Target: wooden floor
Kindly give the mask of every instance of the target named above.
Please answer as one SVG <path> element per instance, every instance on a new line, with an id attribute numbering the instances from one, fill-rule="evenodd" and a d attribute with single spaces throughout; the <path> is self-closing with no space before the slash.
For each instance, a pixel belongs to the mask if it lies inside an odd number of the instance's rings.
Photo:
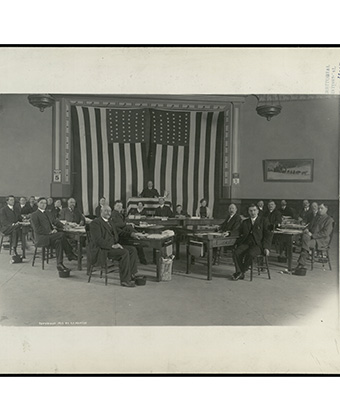
<path id="1" fill-rule="evenodd" d="M 230 279 L 234 269 L 230 256 L 223 257 L 220 265 L 213 267 L 213 281 L 206 280 L 206 259 L 200 258 L 193 267 L 190 275 L 185 274 L 185 246 L 181 247 L 181 260 L 174 261 L 172 280 L 167 282 L 157 282 L 155 276 L 155 265 L 139 266 L 140 273 L 147 276 L 147 285 L 131 289 L 120 287 L 118 273 L 109 274 L 109 282 L 107 287 L 97 272 L 88 284 L 86 271 L 77 271 L 75 262 L 64 262 L 72 268 L 70 279 L 59 279 L 54 258 L 42 271 L 40 260 L 32 267 L 33 246 L 29 246 L 25 262 L 21 264 L 10 264 L 8 251 L 3 250 L 0 255 L 0 325 L 5 326 L 181 326 L 283 326 L 319 324 L 337 325 L 338 287 L 338 242 L 333 238 L 332 257 L 333 270 L 322 271 L 321 264 L 316 263 L 313 271 L 308 271 L 307 276 L 295 276 L 284 272 L 286 265 L 277 263 L 277 254 L 270 256 L 270 264 L 272 280 L 268 280 L 266 274 L 256 275 L 253 281 L 249 282 L 249 274 L 244 281 L 234 281 Z M 148 261 L 152 261 L 152 251 L 146 251 Z M 294 254 L 294 266 L 298 255 Z"/>

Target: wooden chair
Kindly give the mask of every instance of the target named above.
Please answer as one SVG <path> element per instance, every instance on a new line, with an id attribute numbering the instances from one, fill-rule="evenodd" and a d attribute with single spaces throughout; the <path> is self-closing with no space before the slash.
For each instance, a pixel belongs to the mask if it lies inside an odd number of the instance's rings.
<path id="1" fill-rule="evenodd" d="M 4 239 L 7 238 L 8 238 L 9 248 L 9 253 L 11 256 L 12 250 L 12 239 L 11 234 L 7 235 L 3 234 L 5 233 L 0 232 L 1 239 L 0 242 L 0 254 L 4 244 Z"/>
<path id="2" fill-rule="evenodd" d="M 86 249 L 87 257 L 87 273 L 89 277 L 88 280 L 88 284 L 91 281 L 92 275 L 96 268 L 100 268 L 100 278 L 102 278 L 104 271 L 105 285 L 107 285 L 108 281 L 108 272 L 115 272 L 116 268 L 113 263 L 109 264 L 108 265 L 107 250 L 100 250 L 99 259 L 96 263 L 92 263 L 91 251 L 90 248 L 91 236 L 88 225 L 86 226 L 87 240 L 87 245 Z"/>
<path id="3" fill-rule="evenodd" d="M 258 255 L 254 258 L 253 259 L 251 264 L 250 281 L 252 281 L 253 277 L 253 273 L 254 263 L 256 260 L 256 266 L 258 271 L 258 275 L 262 274 L 261 273 L 261 270 L 266 270 L 268 277 L 268 279 L 271 279 L 269 267 L 268 262 L 268 258 L 266 255 L 262 254 L 260 255 Z"/>
<path id="4" fill-rule="evenodd" d="M 330 258 L 330 254 L 329 252 L 334 232 L 335 224 L 334 220 L 333 222 L 333 226 L 332 231 L 330 235 L 330 240 L 328 246 L 322 249 L 314 248 L 311 249 L 311 270 L 313 270 L 314 266 L 315 258 L 317 258 L 317 262 L 321 262 L 323 270 L 325 271 L 325 263 L 328 263 L 329 267 L 329 270 L 333 270 L 332 269 Z"/>
<path id="5" fill-rule="evenodd" d="M 35 240 L 34 231 L 32 227 L 32 236 L 35 248 L 32 261 L 32 266 L 34 266 L 36 258 L 37 258 L 38 254 L 38 249 L 41 248 L 42 268 L 44 270 L 45 259 L 48 265 L 49 262 L 49 258 L 51 254 L 51 250 L 52 252 L 50 245 L 41 245 L 36 243 Z"/>

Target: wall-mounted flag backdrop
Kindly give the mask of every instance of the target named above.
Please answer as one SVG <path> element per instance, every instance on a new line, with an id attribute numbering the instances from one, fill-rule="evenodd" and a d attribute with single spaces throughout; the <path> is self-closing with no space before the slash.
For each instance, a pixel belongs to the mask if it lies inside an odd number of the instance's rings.
<path id="1" fill-rule="evenodd" d="M 73 187 L 73 194 L 80 204 L 85 215 L 93 215 L 99 200 L 103 196 L 107 198 L 112 206 L 114 200 L 121 199 L 125 204 L 129 197 L 136 196 L 142 191 L 148 180 L 152 180 L 157 190 L 162 194 L 167 191 L 174 207 L 179 203 L 193 216 L 199 205 L 199 200 L 204 197 L 207 199 L 209 208 L 213 209 L 215 199 L 218 195 L 221 182 L 218 178 L 223 175 L 222 166 L 223 141 L 225 128 L 225 111 L 175 111 L 163 109 L 121 109 L 88 107 L 76 105 L 71 107 L 71 116 L 73 140 L 73 170 L 74 174 Z"/>

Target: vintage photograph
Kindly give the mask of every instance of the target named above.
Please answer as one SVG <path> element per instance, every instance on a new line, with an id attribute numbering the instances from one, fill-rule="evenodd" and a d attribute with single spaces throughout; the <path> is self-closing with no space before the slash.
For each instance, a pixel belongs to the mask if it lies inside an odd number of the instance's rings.
<path id="1" fill-rule="evenodd" d="M 60 329 L 60 342 L 67 341 L 70 327 L 93 341 L 92 330 L 131 329 L 134 334 L 143 327 L 149 345 L 164 330 L 175 328 L 190 336 L 191 330 L 226 330 L 234 328 L 266 330 L 272 328 L 318 327 L 325 321 L 328 327 L 336 327 L 338 317 L 339 209 L 339 94 L 288 93 L 262 94 L 261 89 L 245 93 L 234 93 L 223 90 L 203 93 L 200 89 L 188 92 L 182 83 L 182 91 L 117 92 L 105 86 L 97 92 L 83 86 L 72 92 L 52 89 L 28 92 L 0 92 L 0 226 L 0 326 L 4 329 L 34 329 L 44 338 L 53 329 Z M 104 370 L 105 364 L 99 363 L 97 369 Z"/>

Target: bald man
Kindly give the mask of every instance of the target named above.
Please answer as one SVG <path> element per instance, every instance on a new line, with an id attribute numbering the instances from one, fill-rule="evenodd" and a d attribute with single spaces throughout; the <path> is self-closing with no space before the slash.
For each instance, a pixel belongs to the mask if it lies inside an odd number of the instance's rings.
<path id="1" fill-rule="evenodd" d="M 242 220 L 239 214 L 237 214 L 237 209 L 236 205 L 232 203 L 232 204 L 229 205 L 228 210 L 228 214 L 225 221 L 220 225 L 219 231 L 223 232 L 226 236 L 239 236 L 239 231 L 242 221 Z M 213 264 L 216 265 L 219 261 L 219 250 L 218 248 L 214 248 L 213 253 Z"/>
<path id="2" fill-rule="evenodd" d="M 75 223 L 80 225 L 84 225 L 85 221 L 84 217 L 77 207 L 76 206 L 76 202 L 74 198 L 69 198 L 67 203 L 68 207 L 64 208 L 61 210 L 59 220 L 64 220 L 70 223 Z"/>

